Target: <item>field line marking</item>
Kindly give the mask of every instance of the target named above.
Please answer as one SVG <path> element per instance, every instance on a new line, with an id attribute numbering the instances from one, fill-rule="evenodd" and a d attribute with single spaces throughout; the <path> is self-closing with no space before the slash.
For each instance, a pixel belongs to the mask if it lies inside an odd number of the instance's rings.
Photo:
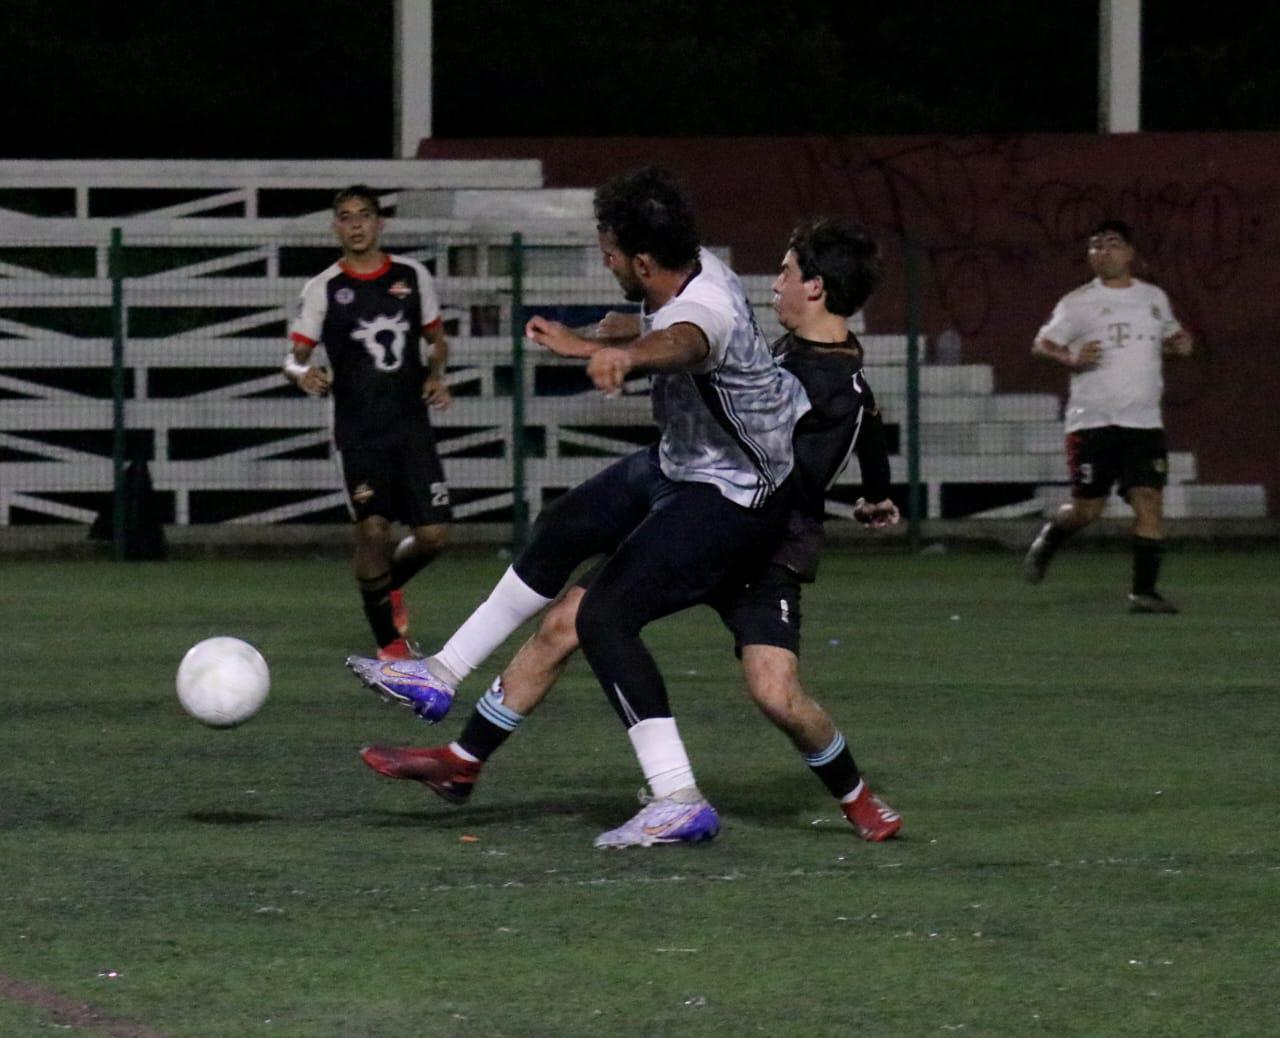
<path id="1" fill-rule="evenodd" d="M 36 1008 L 54 1017 L 56 1022 L 99 1033 L 106 1038 L 166 1038 L 160 1032 L 126 1020 L 110 1018 L 89 1004 L 69 998 L 43 985 L 19 980 L 0 973 L 0 997 L 7 1001 Z"/>

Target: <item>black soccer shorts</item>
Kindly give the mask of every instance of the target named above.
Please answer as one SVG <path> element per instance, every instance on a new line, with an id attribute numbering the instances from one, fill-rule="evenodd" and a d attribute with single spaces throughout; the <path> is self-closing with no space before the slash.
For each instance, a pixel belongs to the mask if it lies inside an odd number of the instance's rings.
<path id="1" fill-rule="evenodd" d="M 1167 482 L 1167 448 L 1164 430 L 1159 428 L 1132 428 L 1116 426 L 1107 426 L 1082 430 L 1068 434 L 1066 441 L 1072 496 L 1089 499 L 1106 497 L 1114 484 L 1122 496 L 1134 487 L 1163 488 Z"/>
<path id="2" fill-rule="evenodd" d="M 356 522 L 374 516 L 403 522 L 412 527 L 448 523 L 452 517 L 449 492 L 433 437 L 428 429 L 403 445 L 389 448 L 357 448 L 341 451 L 340 459 L 350 510 Z"/>
<path id="3" fill-rule="evenodd" d="M 787 650 L 799 657 L 801 626 L 801 584 L 795 574 L 781 566 L 768 565 L 760 575 L 749 582 L 732 584 L 716 592 L 709 601 L 733 636 L 735 653 L 740 659 L 745 645 L 773 646 Z"/>

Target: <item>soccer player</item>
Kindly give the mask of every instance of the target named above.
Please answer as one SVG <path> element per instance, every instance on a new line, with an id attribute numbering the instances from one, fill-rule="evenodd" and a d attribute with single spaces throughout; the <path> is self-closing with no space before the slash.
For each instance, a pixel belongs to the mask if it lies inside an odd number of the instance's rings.
<path id="1" fill-rule="evenodd" d="M 825 220 L 804 224 L 792 234 L 774 287 L 774 307 L 787 334 L 773 345 L 775 356 L 800 379 L 813 406 L 795 430 L 795 492 L 786 537 L 765 565 L 743 579 L 736 574 L 709 598 L 734 636 L 750 696 L 765 715 L 787 735 L 810 768 L 837 799 L 857 833 L 868 841 L 883 841 L 901 829 L 901 816 L 870 791 L 860 774 L 845 739 L 823 708 L 805 692 L 798 675 L 801 586 L 815 578 L 823 539 L 824 493 L 856 451 L 862 471 L 864 496 L 854 511 L 858 520 L 877 528 L 898 522 L 899 512 L 889 497 L 889 463 L 881 418 L 862 372 L 862 348 L 847 327 L 847 317 L 860 309 L 880 278 L 881 267 L 876 244 L 857 228 Z M 427 748 L 367 747 L 361 755 L 371 768 L 391 777 L 420 781 L 452 804 L 467 800 L 483 764 L 546 696 L 577 644 L 573 620 L 586 588 L 579 584 L 547 612 L 540 626 L 473 710 L 459 738 L 448 746 Z M 596 846 L 621 847 L 682 840 L 679 829 L 671 833 L 663 806 L 651 804 L 629 823 L 598 838 Z M 625 336 L 627 315 L 610 314 L 600 333 Z"/>
<path id="2" fill-rule="evenodd" d="M 305 285 L 290 336 L 292 346 L 284 362 L 284 374 L 309 396 L 333 395 L 334 435 L 355 528 L 354 571 L 380 660 L 406 659 L 416 654 L 407 640 L 408 618 L 401 588 L 444 549 L 451 515 L 448 491 L 427 408 L 448 408 L 452 397 L 444 379 L 448 347 L 433 279 L 421 262 L 385 253 L 379 245 L 384 223 L 377 196 L 365 185 L 354 185 L 338 192 L 333 203 L 333 229 L 343 251 L 340 259 Z M 323 343 L 333 370 L 309 363 L 315 346 Z M 400 540 L 393 536 L 392 521 L 405 521 L 411 532 Z"/>
<path id="3" fill-rule="evenodd" d="M 531 339 L 561 355 L 588 358 L 588 374 L 600 391 L 615 395 L 630 372 L 653 373 L 653 413 L 662 433 L 659 444 L 622 458 L 562 497 L 540 515 L 529 544 L 490 595 L 436 655 L 426 660 L 383 664 L 356 658 L 348 662 L 363 680 L 387 694 L 411 702 L 421 717 L 437 721 L 451 705 L 455 687 L 517 627 L 554 600 L 582 561 L 607 556 L 576 611 L 575 629 L 584 655 L 625 727 L 669 832 L 686 839 L 707 838 L 719 828 L 715 812 L 697 789 L 657 666 L 639 636 L 647 623 L 704 600 L 730 574 L 779 537 L 786 521 L 795 423 L 810 406 L 798 381 L 776 364 L 736 275 L 709 251 L 700 248 L 692 210 L 669 172 L 653 167 L 615 178 L 596 190 L 595 210 L 601 256 L 628 300 L 642 303 L 640 337 L 615 344 L 584 338 L 558 323 L 534 316 L 525 328 Z"/>
<path id="4" fill-rule="evenodd" d="M 1054 554 L 1069 537 L 1101 517 L 1111 488 L 1116 483 L 1133 510 L 1131 613 L 1170 614 L 1179 611 L 1155 589 L 1163 555 L 1163 491 L 1167 478 L 1167 452 L 1160 407 L 1163 383 L 1162 358 L 1189 356 L 1193 338 L 1177 321 L 1164 290 L 1133 275 L 1135 252 L 1131 228 L 1120 220 L 1100 222 L 1088 239 L 1088 260 L 1096 278 L 1062 298 L 1035 338 L 1032 354 L 1059 363 L 1071 372 L 1065 424 L 1072 499 L 1040 530 L 1024 558 L 1024 577 L 1031 583 L 1040 583 Z"/>

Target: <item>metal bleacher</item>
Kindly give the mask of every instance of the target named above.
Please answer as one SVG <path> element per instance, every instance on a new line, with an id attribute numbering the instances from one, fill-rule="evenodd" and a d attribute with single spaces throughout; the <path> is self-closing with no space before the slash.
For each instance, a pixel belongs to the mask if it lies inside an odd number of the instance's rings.
<path id="1" fill-rule="evenodd" d="M 287 322 L 304 280 L 334 256 L 326 201 L 335 184 L 368 181 L 395 210 L 386 244 L 433 266 L 450 331 L 454 406 L 434 417 L 460 521 L 506 521 L 512 502 L 512 233 L 525 240 L 522 304 L 527 309 L 601 311 L 620 304 L 616 284 L 598 262 L 587 191 L 544 190 L 539 163 L 449 161 L 346 163 L 0 163 L 0 237 L 0 522 L 92 522 L 115 478 L 109 443 L 114 411 L 106 379 L 111 366 L 109 234 L 121 227 L 126 248 L 143 263 L 123 283 L 128 310 L 126 423 L 146 440 L 151 479 L 179 525 L 333 521 L 344 501 L 329 450 L 329 408 L 284 386 L 279 371 Z M 952 364 L 921 368 L 921 464 L 929 517 L 1019 517 L 1054 506 L 1065 479 L 1058 397 L 1051 394 L 998 393 L 990 365 Z M 591 390 L 578 364 L 529 347 L 523 363 L 525 474 L 530 511 L 652 435 L 648 401 L 642 392 L 607 401 Z M 1195 458 L 1182 451 L 1171 456 L 1170 514 L 1265 515 L 1260 488 L 1195 488 Z M 906 336 L 863 332 L 869 379 L 899 440 L 906 411 Z M 743 281 L 767 335 L 780 333 L 769 305 L 772 275 L 747 275 Z M 857 478 L 856 465 L 833 490 L 831 513 L 848 516 Z M 891 458 L 894 483 L 907 482 L 902 448 Z"/>

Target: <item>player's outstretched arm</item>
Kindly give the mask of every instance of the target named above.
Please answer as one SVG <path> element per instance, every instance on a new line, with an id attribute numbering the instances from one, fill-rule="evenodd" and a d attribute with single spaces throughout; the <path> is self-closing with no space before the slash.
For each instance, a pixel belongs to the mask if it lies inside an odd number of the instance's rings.
<path id="1" fill-rule="evenodd" d="M 554 321 L 541 316 L 534 316 L 527 323 L 525 329 L 526 337 L 554 353 L 561 356 L 583 359 L 589 358 L 601 348 L 601 344 L 581 336 L 560 322 Z"/>
<path id="2" fill-rule="evenodd" d="M 608 395 L 619 393 L 628 373 L 640 370 L 650 372 L 675 372 L 694 368 L 706 358 L 710 351 L 706 337 L 696 325 L 682 322 L 667 328 L 651 332 L 627 347 L 602 347 L 591 357 L 586 370 L 597 388 Z"/>

